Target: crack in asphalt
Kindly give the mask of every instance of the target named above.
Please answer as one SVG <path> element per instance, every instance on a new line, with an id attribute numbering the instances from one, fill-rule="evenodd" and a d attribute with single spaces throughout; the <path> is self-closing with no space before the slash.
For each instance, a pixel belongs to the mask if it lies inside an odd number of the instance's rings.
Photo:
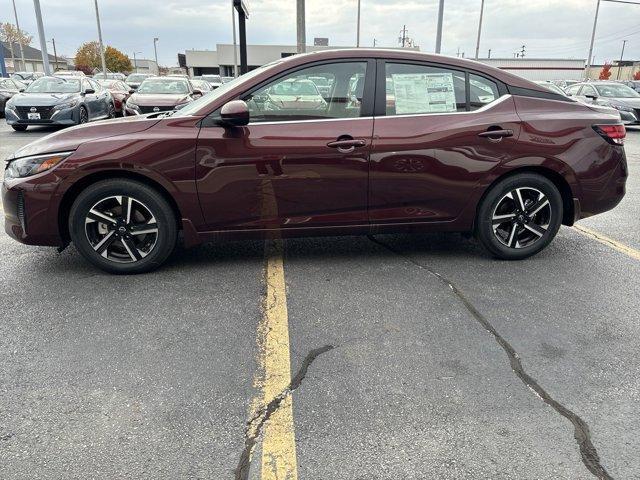
<path id="1" fill-rule="evenodd" d="M 270 401 L 267 405 L 259 409 L 257 413 L 248 421 L 246 426 L 244 447 L 237 467 L 234 472 L 235 476 L 235 480 L 248 480 L 251 455 L 261 433 L 263 426 L 278 409 L 284 400 L 290 395 L 299 387 L 306 376 L 309 368 L 318 356 L 336 348 L 334 345 L 324 345 L 326 346 L 311 350 L 304 359 L 301 366 L 287 387 Z"/>
<path id="2" fill-rule="evenodd" d="M 575 413 L 552 397 L 536 380 L 527 373 L 517 352 L 510 344 L 480 312 L 454 283 L 442 275 L 428 267 L 416 261 L 408 255 L 395 249 L 371 235 L 367 235 L 370 241 L 405 259 L 414 265 L 430 274 L 447 286 L 475 319 L 487 332 L 491 334 L 499 345 L 508 356 L 511 368 L 518 378 L 541 399 L 558 413 L 571 422 L 574 428 L 574 437 L 578 445 L 582 461 L 586 468 L 597 478 L 603 480 L 614 480 L 602 464 L 596 448 L 592 442 L 590 430 L 587 423 Z"/>

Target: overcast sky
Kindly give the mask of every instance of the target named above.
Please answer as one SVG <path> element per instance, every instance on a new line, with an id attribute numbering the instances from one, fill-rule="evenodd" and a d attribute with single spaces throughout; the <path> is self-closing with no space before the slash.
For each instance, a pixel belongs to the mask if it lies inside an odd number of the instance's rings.
<path id="1" fill-rule="evenodd" d="M 153 58 L 153 36 L 159 36 L 158 52 L 160 64 L 177 65 L 177 53 L 190 49 L 215 49 L 216 43 L 232 43 L 230 0 L 99 0 L 104 42 L 130 55 L 135 51 L 140 58 Z M 492 57 L 510 57 L 525 44 L 527 57 L 586 58 L 595 9 L 596 0 L 486 0 L 480 55 L 486 57 L 488 49 L 492 49 Z M 375 37 L 378 46 L 397 46 L 399 33 L 404 24 L 423 52 L 434 51 L 438 0 L 362 0 L 361 46 L 371 46 Z M 97 38 L 93 0 L 41 0 L 46 35 L 48 39 L 55 38 L 59 53 L 72 56 L 80 44 Z M 594 52 L 596 63 L 619 58 L 623 39 L 628 40 L 624 59 L 640 59 L 640 0 L 631 0 L 638 2 L 639 6 L 602 2 Z M 314 37 L 328 37 L 332 46 L 355 45 L 357 0 L 307 0 L 307 41 L 312 44 Z M 248 42 L 254 44 L 295 44 L 295 0 L 251 0 L 248 24 Z M 480 0 L 445 0 L 443 54 L 456 55 L 458 48 L 468 57 L 474 56 Z M 39 47 L 32 0 L 16 0 L 21 28 L 35 35 L 33 46 Z M 11 0 L 0 0 L 0 21 L 14 22 Z"/>

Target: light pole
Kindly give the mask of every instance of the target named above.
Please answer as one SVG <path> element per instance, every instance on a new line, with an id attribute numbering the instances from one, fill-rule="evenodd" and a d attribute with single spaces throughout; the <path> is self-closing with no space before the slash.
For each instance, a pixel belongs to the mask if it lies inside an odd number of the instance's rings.
<path id="1" fill-rule="evenodd" d="M 34 7 L 36 18 L 39 38 L 41 50 L 44 71 L 46 75 L 50 75 L 51 71 L 49 61 L 47 50 L 46 39 L 43 24 L 41 11 L 40 4 L 40 0 L 34 0 Z"/>
<path id="2" fill-rule="evenodd" d="M 236 32 L 235 17 L 235 8 L 233 0 L 232 0 L 231 5 L 232 3 L 232 21 L 233 33 L 234 67 L 234 77 L 237 78 L 238 76 L 238 60 Z"/>
<path id="3" fill-rule="evenodd" d="M 135 73 L 138 73 L 138 70 L 136 57 L 136 53 L 143 53 L 141 52 L 135 52 L 134 50 L 133 55 L 134 61 L 134 65 Z"/>
<path id="4" fill-rule="evenodd" d="M 436 41 L 435 48 L 435 53 L 440 54 L 441 52 L 442 35 L 443 21 L 444 4 L 444 0 L 439 0 L 438 18 L 437 27 Z"/>
<path id="5" fill-rule="evenodd" d="M 597 0 L 597 4 L 596 9 L 593 26 L 588 56 L 587 61 L 587 65 L 585 71 L 585 80 L 588 79 L 589 73 L 590 68 L 591 68 L 594 43 L 596 30 L 599 11 L 600 5 L 600 0 Z"/>
<path id="6" fill-rule="evenodd" d="M 297 16 L 296 20 L 297 32 L 297 53 L 305 53 L 306 49 L 306 38 L 305 15 L 305 0 L 296 0 L 296 6 Z"/>
<path id="7" fill-rule="evenodd" d="M 622 49 L 620 59 L 618 66 L 618 69 L 616 79 L 619 80 L 622 67 L 622 63 L 625 47 L 627 40 L 623 40 Z"/>
<path id="8" fill-rule="evenodd" d="M 107 79 L 107 70 L 102 37 L 101 26 L 98 5 L 97 0 L 94 0 L 95 9 L 97 25 L 100 51 L 102 67 L 103 74 L 103 78 Z"/>
<path id="9" fill-rule="evenodd" d="M 477 39 L 475 55 L 475 60 L 478 60 L 479 56 L 479 52 L 481 35 L 482 24 L 483 18 L 484 0 L 481 0 L 481 4 L 479 22 L 478 28 Z"/>
<path id="10" fill-rule="evenodd" d="M 154 52 L 156 67 L 158 75 L 159 73 L 159 68 L 157 52 L 157 43 L 159 39 L 158 37 L 154 37 L 153 41 L 154 45 Z"/>
<path id="11" fill-rule="evenodd" d="M 53 46 L 54 53 L 55 71 L 59 70 L 58 69 L 58 60 L 55 42 L 55 38 L 52 38 L 51 42 Z"/>
<path id="12" fill-rule="evenodd" d="M 15 2 L 15 0 L 12 0 L 13 4 L 14 15 L 15 19 L 19 45 L 21 57 L 22 65 L 22 69 L 26 71 L 26 65 L 25 61 L 23 45 L 21 31 L 19 25 L 16 7 Z M 14 71 L 18 71 L 17 70 L 14 64 Z"/>
<path id="13" fill-rule="evenodd" d="M 361 0 L 357 0 L 357 32 L 356 47 L 360 47 L 360 29 L 361 21 L 360 23 L 361 13 Z"/>

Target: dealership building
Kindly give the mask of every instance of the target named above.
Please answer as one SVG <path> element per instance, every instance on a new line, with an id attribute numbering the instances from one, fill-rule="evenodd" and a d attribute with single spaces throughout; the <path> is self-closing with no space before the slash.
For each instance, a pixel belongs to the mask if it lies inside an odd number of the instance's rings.
<path id="1" fill-rule="evenodd" d="M 479 59 L 480 62 L 502 69 L 531 80 L 579 80 L 583 78 L 586 63 L 585 59 L 490 58 Z M 184 63 L 189 75 L 196 76 L 207 74 L 219 74 L 223 76 L 233 76 L 234 68 L 234 44 L 216 44 L 216 50 L 189 50 L 185 52 Z M 297 54 L 297 47 L 293 45 L 247 45 L 247 62 L 250 70 L 275 60 Z M 307 46 L 307 52 L 353 47 L 315 46 Z M 238 48 L 237 59 L 239 63 L 239 47 Z"/>

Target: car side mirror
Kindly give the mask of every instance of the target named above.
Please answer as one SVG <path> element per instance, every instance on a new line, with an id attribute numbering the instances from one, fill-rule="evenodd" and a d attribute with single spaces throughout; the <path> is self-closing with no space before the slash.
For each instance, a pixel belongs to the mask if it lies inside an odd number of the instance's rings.
<path id="1" fill-rule="evenodd" d="M 243 100 L 234 100 L 224 104 L 220 111 L 220 123 L 224 126 L 244 126 L 248 124 L 250 119 L 250 114 L 248 106 Z"/>
<path id="2" fill-rule="evenodd" d="M 26 90 L 23 88 L 18 90 L 20 94 L 21 93 L 22 93 Z"/>
<path id="3" fill-rule="evenodd" d="M 91 88 L 86 88 L 88 89 L 85 89 L 84 93 L 87 94 L 94 94 L 95 92 L 95 90 Z"/>
<path id="4" fill-rule="evenodd" d="M 128 93 L 130 94 L 134 94 L 135 92 L 136 91 L 132 88 L 130 89 L 129 89 Z"/>
<path id="5" fill-rule="evenodd" d="M 591 95 L 587 94 L 589 95 L 585 95 L 585 97 L 592 100 L 595 100 L 599 97 L 596 95 Z"/>
<path id="6" fill-rule="evenodd" d="M 192 95 L 197 96 L 202 96 L 202 91 L 198 89 L 194 89 L 192 93 Z"/>

